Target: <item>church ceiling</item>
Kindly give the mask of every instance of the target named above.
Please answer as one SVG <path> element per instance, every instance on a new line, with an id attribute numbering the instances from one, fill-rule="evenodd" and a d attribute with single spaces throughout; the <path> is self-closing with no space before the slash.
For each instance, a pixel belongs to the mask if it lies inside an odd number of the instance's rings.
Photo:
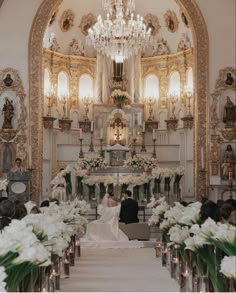
<path id="1" fill-rule="evenodd" d="M 98 15 L 102 15 L 103 19 L 106 18 L 105 13 L 102 7 L 102 0 L 97 1 L 91 0 L 63 0 L 63 1 L 57 10 L 53 14 L 45 33 L 44 44 L 44 48 L 49 48 L 50 44 L 49 40 L 52 34 L 56 37 L 59 52 L 66 54 L 70 54 L 70 45 L 74 38 L 84 44 L 87 30 L 87 27 L 95 22 Z M 175 53 L 180 50 L 181 40 L 187 38 L 192 45 L 193 44 L 191 28 L 189 26 L 189 21 L 180 9 L 175 0 L 145 0 L 136 0 L 135 18 L 138 13 L 145 19 L 147 23 L 151 20 L 151 27 L 154 27 L 154 34 L 158 41 L 166 43 L 168 47 L 169 54 Z M 96 54 L 91 47 L 85 46 L 86 56 L 90 57 L 94 57 Z M 171 15 L 175 24 L 173 28 L 168 27 L 168 16 Z M 65 15 L 69 15 L 68 20 L 65 21 Z M 145 56 L 151 56 L 148 51 Z"/>

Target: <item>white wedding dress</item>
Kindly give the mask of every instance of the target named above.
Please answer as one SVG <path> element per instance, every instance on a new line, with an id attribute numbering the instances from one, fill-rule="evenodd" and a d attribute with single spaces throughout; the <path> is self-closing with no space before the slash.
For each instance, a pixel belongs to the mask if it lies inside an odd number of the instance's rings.
<path id="1" fill-rule="evenodd" d="M 109 208 L 109 200 L 107 195 L 105 195 L 102 202 L 98 207 L 98 214 L 101 215 L 99 219 L 92 222 L 88 223 L 87 227 L 86 234 L 81 240 L 81 247 L 90 247 L 113 248 L 137 248 L 144 247 L 143 242 L 134 240 L 130 242 L 126 234 L 122 232 L 119 228 L 119 217 L 121 204 Z"/>

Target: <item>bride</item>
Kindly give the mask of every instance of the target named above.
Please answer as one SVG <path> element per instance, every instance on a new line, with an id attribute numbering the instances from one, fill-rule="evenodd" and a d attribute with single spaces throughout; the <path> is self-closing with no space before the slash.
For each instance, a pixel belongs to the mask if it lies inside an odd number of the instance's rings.
<path id="1" fill-rule="evenodd" d="M 85 239 L 89 241 L 103 242 L 108 241 L 129 241 L 128 237 L 119 229 L 119 221 L 120 209 L 121 205 L 114 200 L 114 195 L 105 194 L 105 195 L 101 203 L 98 207 L 98 213 L 101 217 L 99 219 L 89 223 L 87 226 L 87 230 L 86 232 Z"/>

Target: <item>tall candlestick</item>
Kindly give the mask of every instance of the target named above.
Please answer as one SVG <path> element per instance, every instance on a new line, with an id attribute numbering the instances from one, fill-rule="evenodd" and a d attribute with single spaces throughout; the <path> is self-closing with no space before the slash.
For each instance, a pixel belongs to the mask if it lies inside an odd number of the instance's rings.
<path id="1" fill-rule="evenodd" d="M 93 132 L 94 128 L 94 123 L 95 122 L 91 121 L 91 132 Z"/>
<path id="2" fill-rule="evenodd" d="M 103 139 L 103 128 L 101 128 L 100 131 L 100 139 Z"/>
<path id="3" fill-rule="evenodd" d="M 157 138 L 155 136 L 155 129 L 153 127 L 153 139 Z"/>
<path id="4" fill-rule="evenodd" d="M 203 171 L 204 167 L 204 158 L 203 147 L 201 147 L 201 168 Z"/>
<path id="5" fill-rule="evenodd" d="M 136 136 L 136 131 L 137 130 L 133 129 L 133 138 L 137 137 Z"/>
<path id="6" fill-rule="evenodd" d="M 143 124 L 142 131 L 145 132 L 145 122 L 143 122 Z"/>
<path id="7" fill-rule="evenodd" d="M 79 139 L 82 139 L 82 130 L 83 129 L 79 128 Z"/>

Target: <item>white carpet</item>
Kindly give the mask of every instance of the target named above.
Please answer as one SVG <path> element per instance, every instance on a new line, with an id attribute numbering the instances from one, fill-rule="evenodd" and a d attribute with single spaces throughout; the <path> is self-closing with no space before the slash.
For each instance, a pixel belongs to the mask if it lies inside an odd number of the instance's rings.
<path id="1" fill-rule="evenodd" d="M 155 252 L 153 248 L 129 249 L 99 249 L 83 248 L 81 258 L 76 258 L 76 266 L 71 268 L 71 274 L 70 278 L 61 280 L 61 291 L 68 292 L 168 292 L 179 291 L 179 287 L 176 281 L 170 278 L 169 271 L 161 266 L 161 259 L 155 257 Z"/>
<path id="2" fill-rule="evenodd" d="M 121 248 L 140 248 L 144 247 L 144 245 L 143 241 L 139 241 L 135 240 L 131 241 L 98 241 L 100 242 L 93 241 L 89 241 L 82 238 L 81 240 L 80 238 L 80 244 L 82 249 L 87 248 L 101 248 L 105 249 L 110 248 L 116 249 Z"/>

